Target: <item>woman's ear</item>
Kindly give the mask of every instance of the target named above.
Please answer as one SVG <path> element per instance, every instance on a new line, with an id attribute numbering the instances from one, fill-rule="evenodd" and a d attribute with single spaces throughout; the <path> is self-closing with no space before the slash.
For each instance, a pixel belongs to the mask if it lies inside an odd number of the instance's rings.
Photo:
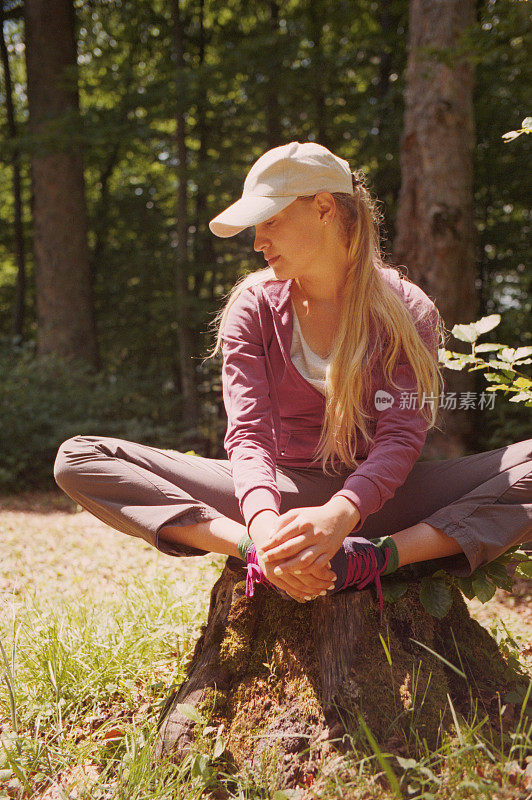
<path id="1" fill-rule="evenodd" d="M 320 221 L 324 223 L 326 222 L 330 222 L 334 219 L 336 212 L 336 203 L 334 198 L 330 192 L 321 192 L 315 195 L 315 199 L 316 207 L 318 211 Z"/>

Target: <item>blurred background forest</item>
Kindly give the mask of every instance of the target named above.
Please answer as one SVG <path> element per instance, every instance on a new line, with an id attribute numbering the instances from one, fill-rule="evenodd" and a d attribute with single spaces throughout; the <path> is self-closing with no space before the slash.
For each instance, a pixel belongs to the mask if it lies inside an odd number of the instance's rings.
<path id="1" fill-rule="evenodd" d="M 529 233 L 530 171 L 525 168 L 530 136 L 506 142 L 501 138 L 530 112 L 530 8 L 517 0 L 442 0 L 341 0 L 333 4 L 320 0 L 84 0 L 0 0 L 2 29 L 0 87 L 0 491 L 51 486 L 54 454 L 62 440 L 79 433 L 117 436 L 165 448 L 192 449 L 203 455 L 222 457 L 225 425 L 217 360 L 202 362 L 214 340 L 208 328 L 226 293 L 243 272 L 263 265 L 262 255 L 253 253 L 251 231 L 229 240 L 218 240 L 208 231 L 207 221 L 239 196 L 248 167 L 265 149 L 294 140 L 320 142 L 364 172 L 384 214 L 383 249 L 390 263 L 402 264 L 438 304 L 447 326 L 499 312 L 503 319 L 492 340 L 516 347 L 530 344 L 530 274 L 525 267 L 525 244 Z M 462 431 L 463 451 L 491 449 L 526 437 L 530 411 L 497 394 L 494 410 L 470 411 Z M 434 168 L 416 177 L 442 196 L 437 216 L 431 209 L 434 243 L 408 205 L 414 170 L 423 170 L 432 140 Z M 445 194 L 456 193 L 463 176 L 464 216 L 472 229 L 464 231 Z M 424 41 L 424 59 L 408 62 L 415 30 L 442 37 Z M 482 374 L 471 373 L 467 387 L 480 390 L 486 385 Z M 460 248 L 445 246 L 455 219 Z M 420 130 L 420 150 L 408 151 Z M 456 116 L 451 93 L 461 92 Z M 419 228 L 419 243 L 410 240 Z"/>

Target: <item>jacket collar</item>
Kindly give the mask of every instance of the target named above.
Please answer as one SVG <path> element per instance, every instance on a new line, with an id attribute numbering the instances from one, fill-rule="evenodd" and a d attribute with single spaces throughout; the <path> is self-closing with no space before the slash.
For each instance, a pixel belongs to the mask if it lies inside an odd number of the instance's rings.
<path id="1" fill-rule="evenodd" d="M 285 311 L 290 302 L 291 294 L 291 286 L 294 279 L 286 280 L 273 280 L 264 282 L 261 286 L 265 296 L 271 307 L 281 314 Z"/>
<path id="2" fill-rule="evenodd" d="M 290 356 L 293 321 L 291 301 L 291 286 L 293 279 L 287 280 L 270 280 L 259 285 L 263 300 L 270 308 L 272 313 L 273 331 L 278 341 L 286 363 L 290 363 Z"/>

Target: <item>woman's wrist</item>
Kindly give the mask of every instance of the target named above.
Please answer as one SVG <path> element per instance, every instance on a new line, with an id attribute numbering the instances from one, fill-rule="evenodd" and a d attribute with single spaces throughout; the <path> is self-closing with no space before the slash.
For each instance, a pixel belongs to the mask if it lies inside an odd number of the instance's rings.
<path id="1" fill-rule="evenodd" d="M 360 519 L 360 513 L 356 505 L 343 495 L 335 495 L 324 505 L 336 518 L 339 524 L 346 528 L 346 536 L 356 526 Z"/>
<path id="2" fill-rule="evenodd" d="M 279 514 L 272 509 L 263 509 L 254 515 L 248 526 L 248 534 L 258 550 L 268 542 L 275 528 Z"/>

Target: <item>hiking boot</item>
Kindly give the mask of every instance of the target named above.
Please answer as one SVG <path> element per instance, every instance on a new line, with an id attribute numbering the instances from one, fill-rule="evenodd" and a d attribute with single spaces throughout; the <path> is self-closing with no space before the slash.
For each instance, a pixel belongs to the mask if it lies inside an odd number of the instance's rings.
<path id="1" fill-rule="evenodd" d="M 331 569 L 337 576 L 334 588 L 327 593 L 334 594 L 350 587 L 360 590 L 366 587 L 374 581 L 380 608 L 380 621 L 382 625 L 383 597 L 380 577 L 386 569 L 390 558 L 390 547 L 381 548 L 374 543 L 362 537 L 347 537 L 338 551 L 331 560 Z"/>

